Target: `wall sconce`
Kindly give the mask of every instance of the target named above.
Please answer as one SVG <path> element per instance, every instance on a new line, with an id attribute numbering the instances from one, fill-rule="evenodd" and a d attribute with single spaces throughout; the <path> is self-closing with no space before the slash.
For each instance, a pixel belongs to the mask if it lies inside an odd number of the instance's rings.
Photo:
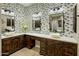
<path id="1" fill-rule="evenodd" d="M 40 20 L 41 18 L 42 13 L 41 12 L 37 12 L 32 15 L 32 20 Z"/>
<path id="2" fill-rule="evenodd" d="M 63 13 L 64 9 L 61 7 L 56 7 L 52 9 L 50 9 L 49 14 L 54 14 Z"/>

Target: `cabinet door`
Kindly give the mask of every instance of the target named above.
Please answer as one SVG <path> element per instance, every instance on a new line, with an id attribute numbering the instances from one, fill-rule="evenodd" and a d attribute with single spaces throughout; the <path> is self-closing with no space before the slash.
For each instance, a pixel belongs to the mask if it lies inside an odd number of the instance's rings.
<path id="1" fill-rule="evenodd" d="M 76 56 L 77 54 L 77 44 L 70 43 L 64 42 L 63 46 L 62 50 L 63 48 L 62 52 L 63 50 L 63 55 L 66 56 Z"/>
<path id="2" fill-rule="evenodd" d="M 54 47 L 50 46 L 47 46 L 46 48 L 47 52 L 46 50 L 47 53 L 47 56 L 54 56 Z M 53 52 L 53 53 L 52 54 L 52 52 Z"/>
<path id="3" fill-rule="evenodd" d="M 40 55 L 47 55 L 47 54 L 46 50 L 47 52 L 46 44 L 47 46 L 46 42 L 47 43 L 46 39 L 40 39 Z"/>
<path id="4" fill-rule="evenodd" d="M 47 55 L 50 56 L 54 56 L 55 54 L 55 45 L 56 41 L 49 39 L 47 39 L 47 47 L 46 45 L 47 49 Z"/>
<path id="5" fill-rule="evenodd" d="M 27 43 L 30 38 L 29 36 L 24 35 L 24 46 L 27 47 Z"/>
<path id="6" fill-rule="evenodd" d="M 12 49 L 11 43 L 11 39 L 3 39 L 2 42 L 2 55 L 9 55 L 11 52 L 11 47 Z"/>
<path id="7" fill-rule="evenodd" d="M 35 45 L 35 40 L 34 39 L 30 37 L 31 38 L 27 40 L 27 46 L 29 49 L 34 47 Z"/>
<path id="8" fill-rule="evenodd" d="M 55 44 L 54 47 L 55 48 L 54 51 L 54 55 L 57 56 L 62 56 L 63 55 L 62 52 L 62 47 L 63 43 L 61 42 L 59 42 Z"/>
<path id="9" fill-rule="evenodd" d="M 21 36 L 19 41 L 20 43 L 20 48 L 23 48 L 24 46 L 24 36 Z"/>
<path id="10" fill-rule="evenodd" d="M 61 56 L 62 54 L 62 48 L 63 42 L 58 41 L 50 39 L 47 39 L 47 47 L 46 45 L 47 49 L 47 55 L 50 56 Z"/>
<path id="11" fill-rule="evenodd" d="M 16 37 L 7 38 L 2 40 L 2 55 L 9 55 L 14 52 L 24 47 L 23 45 L 24 43 L 23 39 L 24 41 L 23 36 L 14 36 Z"/>
<path id="12" fill-rule="evenodd" d="M 30 37 L 31 36 L 26 36 L 25 42 L 25 46 L 30 49 L 34 47 L 35 45 L 35 40 Z"/>
<path id="13" fill-rule="evenodd" d="M 16 50 L 20 49 L 20 41 L 19 43 L 20 39 L 19 37 L 15 37 L 13 40 L 14 51 L 18 51 Z"/>

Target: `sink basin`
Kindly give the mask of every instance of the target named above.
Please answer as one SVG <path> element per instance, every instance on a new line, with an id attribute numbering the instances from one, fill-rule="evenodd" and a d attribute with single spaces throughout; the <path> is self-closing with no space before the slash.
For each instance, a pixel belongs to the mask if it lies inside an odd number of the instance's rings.
<path id="1" fill-rule="evenodd" d="M 11 36 L 15 35 L 15 32 L 7 32 L 2 35 L 3 36 Z"/>
<path id="2" fill-rule="evenodd" d="M 60 34 L 58 33 L 50 33 L 50 36 L 54 38 L 60 38 Z"/>
<path id="3" fill-rule="evenodd" d="M 3 34 L 2 33 L 1 38 L 6 38 L 11 37 L 16 35 L 15 32 L 7 32 Z"/>

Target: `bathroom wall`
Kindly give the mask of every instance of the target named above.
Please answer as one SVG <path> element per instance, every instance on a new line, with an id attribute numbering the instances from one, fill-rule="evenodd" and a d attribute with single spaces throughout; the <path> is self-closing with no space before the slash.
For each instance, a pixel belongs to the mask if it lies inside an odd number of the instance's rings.
<path id="1" fill-rule="evenodd" d="M 32 5 L 28 7 L 24 7 L 23 5 L 16 3 L 10 4 L 12 3 L 2 3 L 4 4 L 0 3 L 0 7 L 3 7 L 8 8 L 14 10 L 15 14 L 15 31 L 18 32 L 22 32 L 21 24 L 22 22 L 25 23 L 28 28 L 27 30 L 29 31 L 32 30 L 32 14 L 35 12 L 42 12 L 41 23 L 42 21 L 42 26 L 41 27 L 42 31 L 47 32 L 49 32 L 49 10 L 52 8 L 56 7 L 61 6 L 65 9 L 64 11 L 64 15 L 65 27 L 64 25 L 65 29 L 64 31 L 66 32 L 62 35 L 64 35 L 69 37 L 73 37 L 73 33 L 72 35 L 73 31 L 73 9 L 75 5 L 74 3 L 38 3 L 40 4 L 37 3 Z"/>
<path id="2" fill-rule="evenodd" d="M 18 4 L 18 3 L 16 4 L 16 3 L 0 3 L 0 38 L 1 38 L 1 31 L 2 31 L 2 27 L 5 27 L 6 26 L 1 23 L 2 21 L 1 21 L 2 18 L 5 19 L 5 17 L 2 16 L 1 14 L 1 8 L 7 8 L 14 11 L 15 14 L 15 32 L 22 32 L 21 25 L 22 22 L 28 23 L 26 22 L 26 14 L 25 14 L 25 9 L 23 5 Z M 0 39 L 0 55 L 1 55 L 1 39 Z M 2 17 L 1 16 L 2 16 Z"/>
<path id="3" fill-rule="evenodd" d="M 65 31 L 64 29 L 65 33 L 62 35 L 69 37 L 73 37 L 73 34 L 71 33 L 75 33 L 73 31 L 73 21 L 74 15 L 73 17 L 74 12 L 73 14 L 73 9 L 75 5 L 74 3 L 40 3 L 38 4 L 33 4 L 32 6 L 26 7 L 26 16 L 29 24 L 27 25 L 29 25 L 29 29 L 32 30 L 32 14 L 35 12 L 42 12 L 41 23 L 42 21 L 42 26 L 41 27 L 42 31 L 49 32 L 49 10 L 52 8 L 57 7 L 60 6 L 58 7 L 62 6 L 64 9 L 64 17 L 65 25 L 64 23 Z"/>
<path id="4" fill-rule="evenodd" d="M 3 8 L 7 8 L 14 11 L 15 15 L 15 31 L 18 32 L 22 32 L 21 24 L 22 22 L 26 22 L 26 20 L 25 9 L 23 5 L 16 3 L 0 3 L 0 7 Z M 3 16 L 2 18 L 4 18 Z M 5 27 L 4 25 L 3 27 Z"/>
<path id="5" fill-rule="evenodd" d="M 47 32 L 49 32 L 49 15 L 48 17 L 49 14 L 48 13 L 50 9 L 57 6 L 61 6 L 65 9 L 64 11 L 64 15 L 65 27 L 64 25 L 65 29 L 65 33 L 63 35 L 70 37 L 73 37 L 73 33 L 72 35 L 73 31 L 73 9 L 75 5 L 76 4 L 70 3 L 63 3 L 65 4 L 61 3 L 63 4 L 57 3 L 58 4 L 54 3 L 42 3 L 38 4 L 37 2 L 37 4 L 33 4 L 33 5 L 28 7 L 24 7 L 24 6 L 17 3 L 12 3 L 14 4 L 8 3 L 0 3 L 0 8 L 5 7 L 6 8 L 10 8 L 8 9 L 14 10 L 15 14 L 15 31 L 18 32 L 22 32 L 21 23 L 24 22 L 28 28 L 27 31 L 33 30 L 32 29 L 32 14 L 35 12 L 42 12 L 41 23 L 42 21 L 42 26 L 41 27 L 42 31 Z M 0 24 L 0 30 L 1 28 L 1 22 Z M 0 19 L 1 21 L 1 16 Z"/>

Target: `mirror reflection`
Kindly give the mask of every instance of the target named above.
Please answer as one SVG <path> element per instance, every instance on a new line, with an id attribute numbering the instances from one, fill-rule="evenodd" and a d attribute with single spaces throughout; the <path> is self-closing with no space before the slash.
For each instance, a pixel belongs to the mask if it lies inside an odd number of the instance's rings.
<path id="1" fill-rule="evenodd" d="M 41 19 L 42 13 L 40 12 L 35 12 L 32 16 L 32 30 L 35 31 L 40 31 L 41 29 Z"/>
<path id="2" fill-rule="evenodd" d="M 2 8 L 1 11 L 1 17 L 2 29 L 2 33 L 7 32 L 13 32 L 15 29 L 15 22 L 14 11 L 10 10 L 11 9 Z"/>
<path id="3" fill-rule="evenodd" d="M 50 10 L 49 15 L 49 27 L 50 25 L 49 29 L 50 27 L 50 32 L 55 32 L 59 33 L 64 32 L 64 13 L 62 11 L 64 10 L 61 8 L 57 8 L 57 11 L 56 9 Z"/>

